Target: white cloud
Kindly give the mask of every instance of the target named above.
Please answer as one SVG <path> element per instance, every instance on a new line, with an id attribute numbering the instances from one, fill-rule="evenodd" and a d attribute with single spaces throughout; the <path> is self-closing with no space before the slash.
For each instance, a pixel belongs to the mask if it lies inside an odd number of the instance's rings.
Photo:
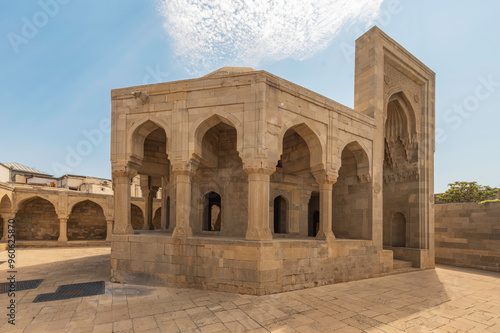
<path id="1" fill-rule="evenodd" d="M 248 66 L 255 66 L 264 61 L 273 61 L 288 58 L 302 60 L 311 56 L 326 47 L 339 32 L 344 25 L 357 21 L 367 22 L 375 19 L 379 12 L 382 0 L 250 0 L 160 0 L 160 13 L 165 17 L 165 28 L 173 42 L 175 52 L 183 61 L 190 72 L 204 71 L 227 65 Z"/>

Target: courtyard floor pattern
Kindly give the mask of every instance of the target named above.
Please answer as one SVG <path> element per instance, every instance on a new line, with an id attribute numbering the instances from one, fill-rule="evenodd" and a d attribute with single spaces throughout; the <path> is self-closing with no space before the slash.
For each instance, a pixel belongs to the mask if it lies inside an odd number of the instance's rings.
<path id="1" fill-rule="evenodd" d="M 425 270 L 265 296 L 252 296 L 188 289 L 117 284 L 109 282 L 110 262 L 110 247 L 86 248 L 38 248 L 16 249 L 16 280 L 44 279 L 38 288 L 16 292 L 16 326 L 7 323 L 7 307 L 10 301 L 8 294 L 0 294 L 0 332 L 240 332 L 416 332 L 500 332 L 500 273 L 489 272 L 445 266 L 439 266 L 434 270 Z M 95 281 L 106 280 L 106 292 L 102 295 L 36 303 L 32 303 L 38 294 L 54 293 L 60 285 Z M 6 281 L 9 276 L 7 262 L 0 265 L 0 282 Z M 0 260 L 6 260 L 7 252 L 0 252 Z"/>

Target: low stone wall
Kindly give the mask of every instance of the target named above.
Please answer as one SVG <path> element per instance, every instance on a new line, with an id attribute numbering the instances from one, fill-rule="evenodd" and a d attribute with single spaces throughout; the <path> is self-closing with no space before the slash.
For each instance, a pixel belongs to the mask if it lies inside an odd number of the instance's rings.
<path id="1" fill-rule="evenodd" d="M 169 286 L 176 287 L 192 287 L 202 289 L 249 294 L 262 295 L 372 277 L 378 274 L 392 271 L 392 251 L 377 251 L 370 240 L 336 240 L 331 242 L 311 240 L 292 240 L 288 239 L 260 242 L 223 238 L 213 238 L 197 237 L 181 239 L 172 237 L 167 234 L 152 233 L 137 235 L 113 235 L 111 256 L 112 282 Z"/>
<path id="2" fill-rule="evenodd" d="M 447 204 L 435 204 L 435 241 L 436 263 L 495 271 L 500 272 L 500 203 L 489 203 L 481 205 L 474 203 L 447 203 Z"/>

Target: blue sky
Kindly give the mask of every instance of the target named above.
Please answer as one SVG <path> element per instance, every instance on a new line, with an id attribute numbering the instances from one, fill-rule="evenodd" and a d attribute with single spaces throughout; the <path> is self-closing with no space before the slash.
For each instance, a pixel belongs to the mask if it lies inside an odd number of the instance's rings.
<path id="1" fill-rule="evenodd" d="M 448 183 L 458 180 L 473 181 L 500 188 L 500 55 L 499 24 L 500 1 L 452 1 L 366 0 L 362 3 L 344 0 L 317 0 L 306 6 L 303 1 L 278 0 L 272 7 L 269 0 L 247 2 L 218 0 L 207 6 L 208 1 L 174 0 L 163 3 L 158 0 L 116 1 L 41 0 L 37 1 L 0 1 L 0 108 L 3 143 L 0 147 L 0 162 L 17 162 L 58 176 L 64 173 L 79 174 L 110 178 L 109 145 L 110 89 L 197 77 L 222 66 L 249 66 L 265 70 L 352 107 L 354 98 L 354 40 L 374 24 L 378 26 L 437 73 L 436 110 L 437 144 L 435 158 L 435 191 L 444 191 Z"/>

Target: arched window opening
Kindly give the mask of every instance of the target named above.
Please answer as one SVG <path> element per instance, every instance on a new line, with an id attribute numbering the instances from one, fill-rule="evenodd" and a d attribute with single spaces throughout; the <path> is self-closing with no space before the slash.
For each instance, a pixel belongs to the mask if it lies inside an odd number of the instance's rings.
<path id="1" fill-rule="evenodd" d="M 203 225 L 205 230 L 210 231 L 221 231 L 221 197 L 218 193 L 214 192 L 209 192 L 211 193 L 206 194 L 204 200 L 204 221 Z"/>
<path id="2" fill-rule="evenodd" d="M 281 196 L 277 196 L 274 200 L 274 233 L 286 233 L 287 231 L 286 225 L 287 217 L 287 204 L 285 199 Z"/>

